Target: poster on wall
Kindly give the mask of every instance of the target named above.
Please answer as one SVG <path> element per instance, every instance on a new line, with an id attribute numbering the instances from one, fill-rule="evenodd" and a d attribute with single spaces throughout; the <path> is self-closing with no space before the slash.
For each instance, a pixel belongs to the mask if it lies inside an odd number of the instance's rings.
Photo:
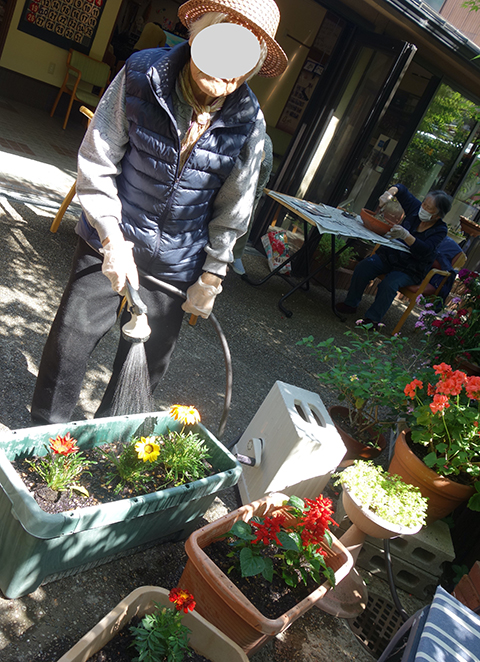
<path id="1" fill-rule="evenodd" d="M 106 0 L 26 0 L 18 26 L 18 30 L 67 50 L 73 48 L 81 53 L 88 54 L 90 50 Z"/>

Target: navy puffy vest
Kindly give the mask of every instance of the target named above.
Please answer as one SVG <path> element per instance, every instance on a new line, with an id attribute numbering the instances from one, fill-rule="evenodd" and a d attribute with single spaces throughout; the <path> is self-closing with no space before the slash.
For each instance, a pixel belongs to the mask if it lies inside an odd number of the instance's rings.
<path id="1" fill-rule="evenodd" d="M 129 124 L 129 145 L 121 164 L 122 172 L 116 181 L 122 206 L 122 230 L 126 239 L 133 241 L 135 261 L 139 269 L 156 277 L 184 283 L 193 282 L 201 272 L 206 255 L 204 248 L 208 241 L 208 224 L 211 219 L 213 202 L 218 191 L 230 173 L 254 125 L 259 109 L 257 100 L 245 84 L 226 98 L 223 108 L 207 130 L 198 141 L 180 173 L 179 168 L 180 143 L 173 111 L 171 93 L 179 72 L 188 60 L 190 52 L 188 44 L 182 44 L 172 49 L 157 49 L 141 51 L 129 58 L 126 65 L 126 113 Z M 77 232 L 94 247 L 100 248 L 99 236 L 82 215 Z"/>

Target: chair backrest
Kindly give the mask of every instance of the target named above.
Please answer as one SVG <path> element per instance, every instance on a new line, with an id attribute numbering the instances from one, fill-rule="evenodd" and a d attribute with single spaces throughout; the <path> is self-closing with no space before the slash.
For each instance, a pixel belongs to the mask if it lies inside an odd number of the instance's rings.
<path id="1" fill-rule="evenodd" d="M 98 61 L 72 49 L 70 51 L 71 56 L 70 61 L 71 66 L 81 71 L 81 77 L 82 81 L 86 82 L 102 89 L 106 87 L 110 73 L 110 68 L 107 63 Z"/>
<path id="2" fill-rule="evenodd" d="M 460 250 L 458 254 L 453 257 L 452 262 L 452 266 L 456 269 L 461 269 L 465 264 L 467 259 L 467 255 L 462 251 Z"/>

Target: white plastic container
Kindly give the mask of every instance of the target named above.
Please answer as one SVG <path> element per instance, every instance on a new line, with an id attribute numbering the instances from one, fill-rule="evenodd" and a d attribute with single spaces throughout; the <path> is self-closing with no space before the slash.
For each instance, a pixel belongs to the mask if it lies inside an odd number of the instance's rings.
<path id="1" fill-rule="evenodd" d="M 255 466 L 243 465 L 243 472 L 238 484 L 243 504 L 252 502 L 271 492 L 279 492 L 304 498 L 314 498 L 320 494 L 345 455 L 346 449 L 319 395 L 277 380 L 233 450 L 235 453 L 255 459 Z"/>

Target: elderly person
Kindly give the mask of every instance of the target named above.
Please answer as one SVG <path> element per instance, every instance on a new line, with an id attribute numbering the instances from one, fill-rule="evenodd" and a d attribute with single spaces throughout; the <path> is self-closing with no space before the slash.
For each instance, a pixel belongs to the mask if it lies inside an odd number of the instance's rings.
<path id="1" fill-rule="evenodd" d="M 132 283 L 147 306 L 151 335 L 145 346 L 152 391 L 166 370 L 179 333 L 184 311 L 207 318 L 231 261 L 234 243 L 247 229 L 254 200 L 264 142 L 265 122 L 257 100 L 245 82 L 254 75 L 273 76 L 283 73 L 288 60 L 274 38 L 279 21 L 279 11 L 273 0 L 190 0 L 180 7 L 177 15 L 190 32 L 190 41 L 171 48 L 144 50 L 132 55 L 104 94 L 79 151 L 77 192 L 83 211 L 76 230 L 79 236 L 72 272 L 44 349 L 32 404 L 32 420 L 38 423 L 68 422 L 78 399 L 89 356 L 97 344 L 115 323 L 126 281 Z M 108 415 L 121 369 L 131 345 L 121 337 L 111 378 L 97 415 Z M 181 300 L 141 278 L 144 273 L 187 291 L 187 302 Z"/>
<path id="2" fill-rule="evenodd" d="M 372 255 L 361 261 L 355 269 L 345 302 L 336 304 L 336 311 L 346 314 L 355 314 L 364 292 L 370 281 L 381 275 L 386 276 L 379 284 L 375 300 L 365 314 L 364 323 L 373 323 L 375 327 L 380 322 L 392 303 L 399 288 L 420 283 L 431 268 L 434 261 L 437 248 L 447 234 L 447 227 L 443 219 L 451 209 L 452 198 L 442 191 L 430 191 L 422 202 L 412 195 L 403 184 L 395 184 L 379 197 L 379 204 L 381 208 L 396 196 L 404 210 L 405 216 L 401 224 L 394 226 L 386 236 L 393 239 L 399 239 L 411 249 L 409 253 L 382 246 Z"/>

